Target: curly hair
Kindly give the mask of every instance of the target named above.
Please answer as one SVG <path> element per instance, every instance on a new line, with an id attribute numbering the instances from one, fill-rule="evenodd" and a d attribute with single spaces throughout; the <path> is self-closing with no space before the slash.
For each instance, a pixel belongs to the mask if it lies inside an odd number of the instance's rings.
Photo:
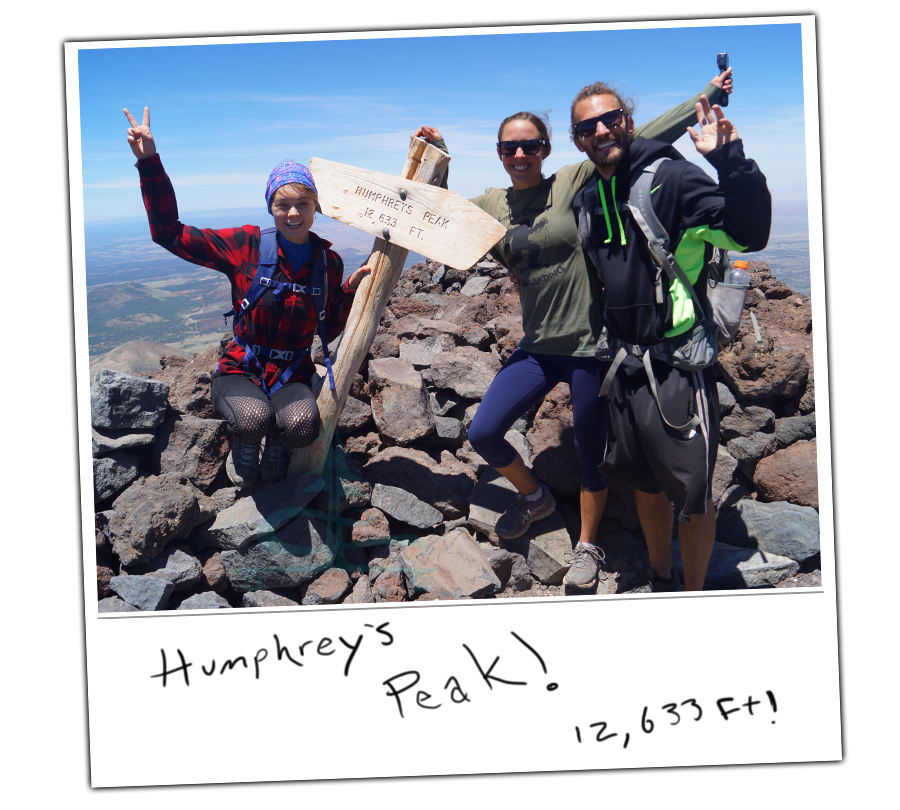
<path id="1" fill-rule="evenodd" d="M 620 92 L 610 85 L 600 82 L 596 82 L 582 88 L 575 97 L 571 106 L 569 135 L 574 142 L 575 108 L 582 100 L 602 95 L 612 95 L 616 101 L 625 111 L 625 120 L 624 125 L 627 130 L 628 121 L 633 119 L 635 106 L 632 97 L 623 98 Z"/>

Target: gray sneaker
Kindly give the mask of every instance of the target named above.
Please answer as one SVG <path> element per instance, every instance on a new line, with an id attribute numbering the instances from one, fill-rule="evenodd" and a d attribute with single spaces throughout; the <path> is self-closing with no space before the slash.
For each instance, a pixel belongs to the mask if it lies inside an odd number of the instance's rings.
<path id="1" fill-rule="evenodd" d="M 233 484 L 237 486 L 249 485 L 255 482 L 259 472 L 260 460 L 260 445 L 247 444 L 242 442 L 235 436 L 232 443 L 232 448 L 226 463 L 226 473 Z"/>
<path id="2" fill-rule="evenodd" d="M 521 536 L 527 530 L 531 523 L 549 516 L 555 509 L 555 500 L 545 484 L 540 484 L 542 495 L 537 501 L 528 501 L 526 497 L 517 493 L 511 501 L 509 507 L 498 520 L 495 526 L 495 533 L 502 539 L 513 539 Z"/>
<path id="3" fill-rule="evenodd" d="M 292 454 L 291 448 L 282 440 L 280 436 L 276 436 L 271 430 L 267 435 L 260 463 L 260 476 L 266 483 L 273 483 L 283 480 L 287 473 Z"/>
<path id="4" fill-rule="evenodd" d="M 563 580 L 563 585 L 578 588 L 590 588 L 598 581 L 598 575 L 602 573 L 602 578 L 606 580 L 606 574 L 600 571 L 599 565 L 606 559 L 603 551 L 593 544 L 587 544 L 579 542 L 563 561 L 571 566 Z"/>
<path id="5" fill-rule="evenodd" d="M 658 578 L 654 575 L 636 587 L 629 590 L 628 593 L 682 592 L 683 588 L 677 569 L 673 566 L 671 574 L 672 578 L 671 582 L 665 582 Z"/>

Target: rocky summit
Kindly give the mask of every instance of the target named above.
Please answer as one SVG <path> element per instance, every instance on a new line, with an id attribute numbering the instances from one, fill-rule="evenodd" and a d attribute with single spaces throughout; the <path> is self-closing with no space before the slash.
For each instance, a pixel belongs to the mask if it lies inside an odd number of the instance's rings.
<path id="1" fill-rule="evenodd" d="M 235 488 L 224 474 L 230 441 L 226 424 L 212 413 L 209 377 L 230 335 L 216 348 L 196 357 L 162 356 L 160 370 L 145 378 L 103 368 L 94 377 L 91 394 L 98 601 L 100 612 L 207 609 L 629 593 L 647 581 L 648 561 L 631 492 L 612 489 L 597 539 L 605 557 L 597 586 L 568 593 L 562 583 L 579 530 L 578 469 L 571 440 L 571 402 L 564 382 L 514 425 L 506 437 L 556 496 L 557 510 L 514 541 L 501 542 L 493 527 L 513 496 L 513 488 L 483 461 L 466 439 L 470 423 L 489 384 L 522 336 L 518 290 L 500 266 L 486 259 L 467 272 L 427 262 L 407 269 L 386 308 L 368 356 L 354 380 L 321 476 L 301 475 L 273 484 Z M 820 585 L 816 429 L 810 299 L 779 282 L 765 263 L 750 263 L 752 285 L 738 338 L 716 363 L 722 427 L 713 492 L 717 510 L 717 536 L 706 582 L 708 590 Z M 758 341 L 748 316 L 756 314 L 762 332 Z M 313 349 L 318 363 L 325 362 L 320 344 Z"/>

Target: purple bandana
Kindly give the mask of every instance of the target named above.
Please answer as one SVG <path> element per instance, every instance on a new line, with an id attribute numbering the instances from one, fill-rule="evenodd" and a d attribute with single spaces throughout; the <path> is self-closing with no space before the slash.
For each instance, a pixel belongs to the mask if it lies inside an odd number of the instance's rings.
<path id="1" fill-rule="evenodd" d="M 274 168 L 269 177 L 265 193 L 268 211 L 271 215 L 271 200 L 276 190 L 283 185 L 295 183 L 308 187 L 318 196 L 316 187 L 312 176 L 308 168 L 301 164 L 288 160 L 280 163 Z M 317 202 L 316 208 L 321 214 L 321 210 Z"/>

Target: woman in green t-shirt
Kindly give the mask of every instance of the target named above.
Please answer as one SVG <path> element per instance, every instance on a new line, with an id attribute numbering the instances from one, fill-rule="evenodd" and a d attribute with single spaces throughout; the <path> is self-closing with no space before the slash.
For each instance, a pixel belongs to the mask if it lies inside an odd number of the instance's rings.
<path id="1" fill-rule="evenodd" d="M 607 486 L 596 470 L 604 455 L 606 432 L 606 407 L 599 397 L 601 377 L 593 352 L 600 331 L 601 307 L 594 304 L 600 288 L 580 246 L 572 204 L 574 196 L 595 171 L 590 160 L 564 167 L 547 179 L 541 173 L 542 163 L 551 152 L 550 135 L 545 121 L 532 113 L 520 112 L 504 120 L 499 127 L 497 152 L 513 184 L 507 189 L 490 188 L 472 201 L 509 229 L 490 253 L 513 274 L 520 293 L 524 337 L 491 384 L 469 428 L 468 440 L 485 461 L 513 484 L 519 493 L 496 523 L 495 532 L 502 539 L 521 537 L 532 523 L 553 513 L 556 501 L 546 485 L 537 481 L 516 450 L 504 437 L 515 421 L 540 401 L 563 379 L 568 379 L 572 402 L 575 448 L 581 472 L 580 508 L 581 531 L 564 584 L 578 588 L 593 586 L 603 554 L 593 543 L 606 500 Z M 634 131 L 636 135 L 674 142 L 696 118 L 694 105 L 700 94 Z M 731 69 L 714 78 L 704 91 L 712 103 L 731 91 Z M 414 133 L 448 152 L 439 131 L 424 125 Z"/>

